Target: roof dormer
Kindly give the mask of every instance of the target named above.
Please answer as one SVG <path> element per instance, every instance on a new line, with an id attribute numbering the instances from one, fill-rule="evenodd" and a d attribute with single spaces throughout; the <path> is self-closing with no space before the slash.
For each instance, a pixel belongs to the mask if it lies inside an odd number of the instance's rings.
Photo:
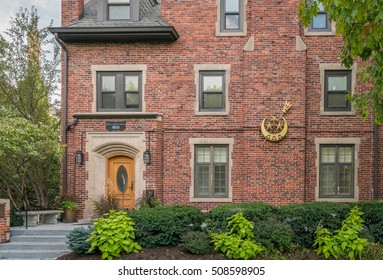
<path id="1" fill-rule="evenodd" d="M 77 43 L 104 42 L 109 43 L 116 42 L 121 43 L 139 41 L 168 41 L 172 42 L 178 40 L 179 36 L 174 27 L 161 16 L 160 0 L 91 0 L 86 2 L 82 9 L 77 9 L 76 5 L 70 3 L 84 3 L 83 0 L 69 1 L 71 0 L 63 0 L 63 5 L 62 16 L 71 19 L 63 21 L 64 26 L 60 27 L 53 27 L 49 30 L 58 36 L 62 41 L 69 43 Z M 68 16 L 76 13 L 77 18 Z M 83 11 L 82 15 L 78 15 L 80 10 Z"/>
<path id="2" fill-rule="evenodd" d="M 140 0 L 99 0 L 97 7 L 97 21 L 117 20 L 136 21 L 140 21 Z"/>

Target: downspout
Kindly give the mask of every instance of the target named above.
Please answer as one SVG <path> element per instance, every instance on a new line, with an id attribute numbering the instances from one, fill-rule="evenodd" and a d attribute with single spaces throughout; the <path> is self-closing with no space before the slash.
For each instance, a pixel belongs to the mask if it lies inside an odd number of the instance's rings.
<path id="1" fill-rule="evenodd" d="M 64 51 L 64 55 L 63 80 L 62 103 L 62 109 L 63 107 L 62 116 L 62 142 L 64 146 L 64 153 L 62 166 L 63 170 L 62 169 L 63 183 L 62 190 L 64 195 L 68 194 L 67 193 L 67 151 L 67 128 L 68 130 L 67 121 L 67 103 L 68 81 L 68 51 L 66 46 L 63 41 L 59 38 L 57 33 L 53 33 L 56 40 L 60 45 Z"/>
<path id="2" fill-rule="evenodd" d="M 373 147 L 374 145 L 374 176 L 373 181 L 374 185 L 373 190 L 373 197 L 375 200 L 379 199 L 379 195 L 378 178 L 378 173 L 379 169 L 378 168 L 379 152 L 378 147 L 379 147 L 378 142 L 379 144 L 379 128 L 377 124 L 374 124 L 373 132 L 374 136 L 373 143 L 374 141 Z"/>

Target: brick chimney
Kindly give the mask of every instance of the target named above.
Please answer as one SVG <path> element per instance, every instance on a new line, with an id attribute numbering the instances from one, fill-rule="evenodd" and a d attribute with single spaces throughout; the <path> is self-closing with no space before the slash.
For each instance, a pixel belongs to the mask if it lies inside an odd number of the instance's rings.
<path id="1" fill-rule="evenodd" d="M 79 20 L 80 16 L 83 14 L 84 10 L 84 0 L 62 0 L 61 5 L 62 3 L 62 22 L 61 20 L 62 26 L 64 26 L 73 23 Z"/>

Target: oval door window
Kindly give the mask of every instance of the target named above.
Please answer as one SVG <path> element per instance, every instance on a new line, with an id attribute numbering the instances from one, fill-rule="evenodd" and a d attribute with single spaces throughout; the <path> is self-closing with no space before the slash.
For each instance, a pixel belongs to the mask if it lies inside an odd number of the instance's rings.
<path id="1" fill-rule="evenodd" d="M 116 178 L 118 190 L 122 193 L 123 193 L 126 191 L 128 183 L 128 176 L 126 168 L 122 165 L 118 168 Z"/>

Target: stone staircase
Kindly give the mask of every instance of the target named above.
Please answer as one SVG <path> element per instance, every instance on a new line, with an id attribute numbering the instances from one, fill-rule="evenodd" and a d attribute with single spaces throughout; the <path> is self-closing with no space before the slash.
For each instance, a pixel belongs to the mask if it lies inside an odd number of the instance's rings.
<path id="1" fill-rule="evenodd" d="M 40 260 L 54 259 L 60 256 L 70 252 L 66 245 L 67 235 L 73 228 L 81 226 L 77 224 L 55 224 L 53 225 L 40 225 L 36 227 L 32 227 L 27 229 L 21 227 L 17 228 L 11 228 L 11 242 L 0 244 L 0 260 L 4 259 L 21 260 L 27 260 L 31 259 Z"/>

